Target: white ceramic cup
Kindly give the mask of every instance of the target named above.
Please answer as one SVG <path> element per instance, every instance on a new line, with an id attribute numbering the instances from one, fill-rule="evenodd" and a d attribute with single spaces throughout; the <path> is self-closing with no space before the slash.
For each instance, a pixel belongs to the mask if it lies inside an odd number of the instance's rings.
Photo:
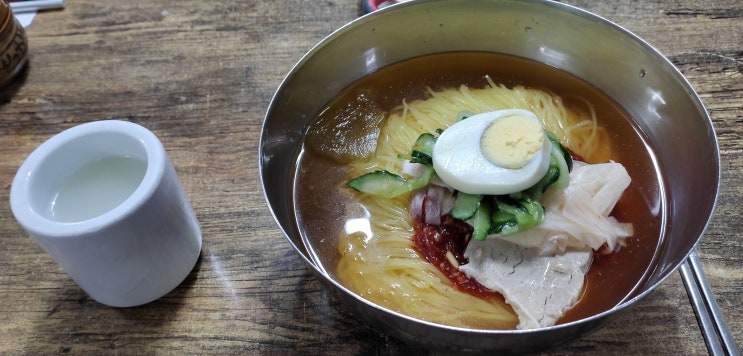
<path id="1" fill-rule="evenodd" d="M 202 239 L 198 222 L 163 145 L 151 131 L 139 125 L 125 121 L 107 120 L 82 124 L 55 135 L 32 152 L 19 168 L 11 186 L 10 201 L 13 214 L 23 228 L 66 272 L 87 294 L 100 303 L 116 307 L 138 306 L 160 298 L 178 286 L 192 270 L 200 254 Z"/>

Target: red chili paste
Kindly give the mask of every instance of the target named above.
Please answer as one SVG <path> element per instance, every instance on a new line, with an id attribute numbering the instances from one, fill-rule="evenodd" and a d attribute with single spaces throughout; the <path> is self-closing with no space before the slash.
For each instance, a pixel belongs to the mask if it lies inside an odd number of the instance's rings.
<path id="1" fill-rule="evenodd" d="M 482 299 L 498 298 L 503 299 L 502 295 L 486 288 L 453 265 L 447 257 L 447 252 L 451 253 L 459 265 L 465 264 L 469 261 L 462 255 L 472 235 L 473 229 L 470 225 L 460 220 L 454 219 L 449 215 L 445 215 L 442 219 L 442 225 L 432 225 L 421 222 L 417 222 L 412 240 L 417 251 L 423 258 L 436 267 L 451 281 L 455 289 Z"/>

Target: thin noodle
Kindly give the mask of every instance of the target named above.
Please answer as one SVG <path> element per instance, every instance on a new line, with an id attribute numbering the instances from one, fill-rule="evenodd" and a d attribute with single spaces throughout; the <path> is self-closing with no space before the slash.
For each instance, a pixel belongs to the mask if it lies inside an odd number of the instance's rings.
<path id="1" fill-rule="evenodd" d="M 357 233 L 341 236 L 339 250 L 341 256 L 338 266 L 338 276 L 346 286 L 368 300 L 390 309 L 415 318 L 452 326 L 486 329 L 514 329 L 518 321 L 511 307 L 499 298 L 482 299 L 455 290 L 451 282 L 435 267 L 421 258 L 413 248 L 410 238 L 414 232 L 408 211 L 410 193 L 391 199 L 360 195 L 361 201 L 370 214 L 372 237 Z M 549 92 L 521 87 L 509 88 L 495 83 L 487 76 L 488 86 L 482 89 L 473 89 L 465 86 L 439 91 L 428 90 L 429 98 L 409 103 L 405 101 L 390 113 L 381 129 L 376 151 L 370 161 L 351 162 L 351 174 L 355 176 L 374 170 L 384 169 L 400 173 L 402 161 L 397 155 L 407 154 L 418 136 L 425 132 L 433 133 L 438 129 L 444 129 L 454 123 L 459 112 L 465 110 L 476 114 L 487 111 L 516 108 L 531 110 L 542 120 L 545 128 L 551 131 L 572 150 L 590 162 L 606 160 L 607 148 L 596 149 L 592 147 L 607 147 L 607 137 L 597 125 L 594 108 L 586 101 L 588 112 L 576 112 L 566 107 L 561 98 Z"/>

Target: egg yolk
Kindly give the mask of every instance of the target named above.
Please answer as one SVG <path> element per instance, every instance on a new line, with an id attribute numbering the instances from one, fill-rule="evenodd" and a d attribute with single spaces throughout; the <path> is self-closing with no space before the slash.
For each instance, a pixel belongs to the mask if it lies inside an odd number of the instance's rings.
<path id="1" fill-rule="evenodd" d="M 545 140 L 544 133 L 539 123 L 522 115 L 512 115 L 496 120 L 486 128 L 481 137 L 480 145 L 483 155 L 487 160 L 496 165 L 504 168 L 513 169 L 517 169 L 521 168 L 529 162 L 542 148 Z"/>

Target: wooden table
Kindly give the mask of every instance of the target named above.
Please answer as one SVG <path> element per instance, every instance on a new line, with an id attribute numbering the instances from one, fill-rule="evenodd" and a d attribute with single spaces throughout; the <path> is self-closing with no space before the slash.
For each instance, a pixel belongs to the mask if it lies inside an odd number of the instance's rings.
<path id="1" fill-rule="evenodd" d="M 104 1 L 68 0 L 65 10 L 40 13 L 29 28 L 30 63 L 20 78 L 0 96 L 0 354 L 202 354 L 267 353 L 422 354 L 428 351 L 413 348 L 355 320 L 307 269 L 277 228 L 264 201 L 259 183 L 257 146 L 263 117 L 273 92 L 294 63 L 321 38 L 362 14 L 360 1 L 150 0 Z M 36 146 L 63 129 L 102 118 L 133 121 L 152 129 L 164 142 L 200 221 L 205 239 L 200 262 L 184 283 L 166 297 L 142 307 L 115 310 L 89 299 L 16 223 L 9 208 L 9 186 L 19 165 Z M 743 346 L 743 223 L 740 217 L 743 188 L 743 5 L 740 0 L 607 1 L 566 0 L 619 24 L 653 44 L 679 68 L 697 90 L 715 123 L 722 156 L 722 188 L 716 213 L 698 250 L 712 287 L 738 344 Z M 557 353 L 658 354 L 704 354 L 708 352 L 679 274 L 675 273 L 655 291 L 602 328 L 553 352 Z"/>

